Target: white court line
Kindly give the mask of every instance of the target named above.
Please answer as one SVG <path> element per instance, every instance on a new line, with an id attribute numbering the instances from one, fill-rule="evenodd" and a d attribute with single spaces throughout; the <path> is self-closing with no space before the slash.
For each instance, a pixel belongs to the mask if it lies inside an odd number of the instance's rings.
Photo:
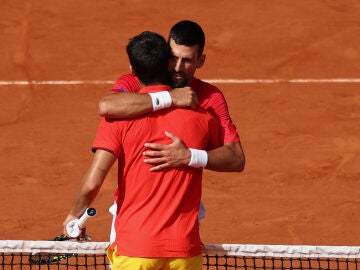
<path id="1" fill-rule="evenodd" d="M 203 80 L 210 83 L 231 84 L 265 84 L 288 83 L 296 83 L 300 84 L 315 83 L 360 83 L 360 78 L 332 78 L 324 79 L 302 78 L 296 79 L 205 79 Z M 0 81 L 0 86 L 13 85 L 97 85 L 114 84 L 115 81 L 107 80 L 51 80 L 47 81 Z"/>
<path id="2" fill-rule="evenodd" d="M 0 86 L 5 85 L 79 85 L 96 84 L 100 85 L 107 84 L 114 84 L 115 81 L 97 80 L 53 80 L 51 81 L 0 81 Z"/>
<path id="3" fill-rule="evenodd" d="M 282 83 L 335 83 L 360 83 L 360 78 L 338 78 L 320 79 L 304 78 L 301 78 L 297 79 L 214 79 L 204 80 L 210 83 L 219 83 L 240 84 L 261 84 Z"/>

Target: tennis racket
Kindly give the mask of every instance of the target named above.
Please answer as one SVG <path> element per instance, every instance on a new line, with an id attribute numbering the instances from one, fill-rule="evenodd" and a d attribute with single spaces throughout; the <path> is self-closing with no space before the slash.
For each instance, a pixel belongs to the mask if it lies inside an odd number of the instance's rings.
<path id="1" fill-rule="evenodd" d="M 96 209 L 92 208 L 88 208 L 79 220 L 75 220 L 71 226 L 73 228 L 72 235 L 78 234 L 75 236 L 69 236 L 66 234 L 62 234 L 56 237 L 49 240 L 50 241 L 71 241 L 84 242 L 88 242 L 92 241 L 91 236 L 86 233 L 86 229 L 83 227 L 88 218 L 92 217 L 96 215 Z M 57 253 L 39 252 L 31 253 L 28 258 L 31 265 L 40 265 L 47 264 L 45 265 L 56 263 L 71 257 L 75 257 L 79 254 L 75 253 Z M 69 234 L 68 228 L 67 231 Z"/>
<path id="2" fill-rule="evenodd" d="M 66 229 L 67 235 L 68 235 L 73 238 L 79 237 L 80 236 L 85 223 L 90 217 L 94 217 L 96 214 L 96 209 L 94 208 L 88 208 L 82 216 L 78 219 L 73 220 L 66 225 Z"/>

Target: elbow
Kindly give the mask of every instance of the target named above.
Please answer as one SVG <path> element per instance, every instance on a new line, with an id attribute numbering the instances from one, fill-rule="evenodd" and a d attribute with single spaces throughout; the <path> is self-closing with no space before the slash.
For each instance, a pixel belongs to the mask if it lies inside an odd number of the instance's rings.
<path id="1" fill-rule="evenodd" d="M 231 159 L 229 161 L 231 167 L 231 171 L 236 172 L 240 172 L 244 171 L 245 167 L 245 155 L 241 145 L 239 144 L 241 143 L 232 143 L 234 144 L 230 144 L 226 145 L 230 151 L 231 155 Z"/>
<path id="2" fill-rule="evenodd" d="M 241 156 L 239 159 L 239 163 L 237 167 L 238 168 L 238 172 L 243 172 L 245 168 L 245 162 L 246 164 L 245 160 L 245 156 Z"/>
<path id="3" fill-rule="evenodd" d="M 99 102 L 98 109 L 98 114 L 103 117 L 104 117 L 108 115 L 108 105 L 106 101 L 102 100 Z"/>
<path id="4" fill-rule="evenodd" d="M 233 159 L 233 160 L 232 164 L 231 169 L 230 171 L 235 172 L 243 172 L 245 168 L 245 159 L 244 155 L 240 155 Z"/>

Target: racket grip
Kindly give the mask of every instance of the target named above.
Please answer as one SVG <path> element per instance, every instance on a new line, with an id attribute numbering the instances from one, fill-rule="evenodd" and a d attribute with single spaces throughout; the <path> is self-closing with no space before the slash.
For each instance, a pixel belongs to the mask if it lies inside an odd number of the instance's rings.
<path id="1" fill-rule="evenodd" d="M 78 223 L 79 219 L 75 219 L 66 224 L 66 232 L 70 237 L 75 238 L 79 236 L 81 232 L 81 230 L 78 225 Z"/>
<path id="2" fill-rule="evenodd" d="M 78 226 L 79 228 L 83 228 L 85 223 L 86 222 L 88 218 L 93 217 L 96 215 L 96 209 L 94 208 L 87 208 L 85 212 L 80 218 L 78 221 Z"/>
<path id="3" fill-rule="evenodd" d="M 85 226 L 84 225 L 88 218 L 92 217 L 96 215 L 96 209 L 92 208 L 88 208 L 85 212 L 80 218 L 81 219 L 76 219 L 69 222 L 66 226 L 66 231 L 69 236 L 73 238 L 74 238 L 78 237 L 81 233 L 81 229 Z"/>

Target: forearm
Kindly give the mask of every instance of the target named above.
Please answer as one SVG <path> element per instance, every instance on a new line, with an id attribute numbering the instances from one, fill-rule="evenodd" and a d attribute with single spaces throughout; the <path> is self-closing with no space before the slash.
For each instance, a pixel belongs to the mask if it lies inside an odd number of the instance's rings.
<path id="1" fill-rule="evenodd" d="M 110 118 L 132 118 L 157 110 L 169 107 L 171 106 L 196 108 L 198 101 L 197 95 L 188 86 L 183 88 L 177 88 L 169 92 L 163 91 L 163 94 L 159 94 L 162 92 L 157 92 L 156 96 L 160 98 L 157 101 L 155 96 L 152 97 L 150 94 L 129 92 L 115 92 L 105 95 L 100 101 L 98 110 L 100 115 Z"/>
<path id="2" fill-rule="evenodd" d="M 194 152 L 190 151 L 180 138 L 168 132 L 165 132 L 166 136 L 172 140 L 172 143 L 166 145 L 162 144 L 150 143 L 145 143 L 146 151 L 142 152 L 145 157 L 144 162 L 155 166 L 150 169 L 152 171 L 160 171 L 169 168 L 174 168 L 191 165 L 193 167 L 203 167 L 202 163 L 205 159 L 203 157 L 203 153 L 207 154 L 207 164 L 205 168 L 210 170 L 222 172 L 239 172 L 243 171 L 245 164 L 245 157 L 240 143 L 227 143 L 222 146 L 207 152 L 200 150 L 195 160 L 193 156 Z M 193 165 L 189 164 L 192 162 L 194 163 Z"/>
<path id="3" fill-rule="evenodd" d="M 95 181 L 91 179 L 91 173 L 89 170 L 84 176 L 82 181 L 76 192 L 72 207 L 68 215 L 74 218 L 79 218 L 91 204 L 95 199 L 100 190 L 101 186 L 101 185 L 97 184 L 93 184 L 94 182 Z M 99 182 L 102 183 L 102 181 Z"/>
<path id="4" fill-rule="evenodd" d="M 77 196 L 75 197 L 73 206 L 70 213 L 76 216 L 81 216 L 84 212 L 91 204 L 95 199 L 100 190 L 101 186 L 97 185 L 89 185 L 88 183 L 84 183 L 86 184 L 81 185 L 78 190 L 77 192 Z"/>
<path id="5" fill-rule="evenodd" d="M 244 170 L 245 164 L 245 156 L 242 147 L 240 143 L 227 143 L 222 146 L 212 150 L 208 151 L 208 162 L 205 168 L 213 171 L 226 172 L 240 172 Z"/>
<path id="6" fill-rule="evenodd" d="M 106 117 L 111 118 L 130 118 L 138 116 L 153 111 L 152 101 L 150 95 L 146 94 L 132 93 L 111 93 L 106 95 L 100 100 L 99 105 L 99 114 Z"/>
<path id="7" fill-rule="evenodd" d="M 68 215 L 63 222 L 64 226 L 70 221 L 76 218 L 79 218 L 91 204 L 95 199 L 98 194 L 108 172 L 115 161 L 116 157 L 112 153 L 102 150 L 97 150 L 94 156 L 94 158 L 89 168 L 84 175 L 80 184 L 75 194 L 74 200 L 70 211 Z"/>
<path id="8" fill-rule="evenodd" d="M 100 189 L 101 188 L 89 189 L 86 185 L 82 184 L 78 189 L 75 197 L 73 203 L 72 207 L 70 211 L 66 217 L 63 223 L 64 226 L 72 220 L 80 218 L 82 215 L 95 199 Z"/>

